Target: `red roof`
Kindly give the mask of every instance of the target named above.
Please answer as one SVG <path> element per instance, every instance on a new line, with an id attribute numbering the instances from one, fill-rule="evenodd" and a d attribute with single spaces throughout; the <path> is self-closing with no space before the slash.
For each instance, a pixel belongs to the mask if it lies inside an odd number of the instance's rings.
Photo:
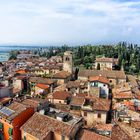
<path id="1" fill-rule="evenodd" d="M 50 87 L 48 85 L 42 84 L 36 84 L 36 86 L 42 89 L 48 89 Z"/>
<path id="2" fill-rule="evenodd" d="M 84 97 L 88 96 L 88 93 L 79 93 L 75 95 L 78 97 Z"/>
<path id="3" fill-rule="evenodd" d="M 109 80 L 105 77 L 101 76 L 91 76 L 93 77 L 89 77 L 89 81 L 100 81 L 98 82 L 109 84 Z"/>
<path id="4" fill-rule="evenodd" d="M 127 92 L 123 91 L 125 92 L 114 92 L 113 94 L 113 98 L 118 99 L 129 99 L 133 98 L 133 96 L 131 91 L 125 91 Z"/>
<path id="5" fill-rule="evenodd" d="M 17 70 L 16 73 L 21 74 L 26 74 L 26 70 Z"/>
<path id="6" fill-rule="evenodd" d="M 53 93 L 53 98 L 55 99 L 66 100 L 68 96 L 69 98 L 70 94 L 71 93 L 64 91 L 57 91 Z"/>

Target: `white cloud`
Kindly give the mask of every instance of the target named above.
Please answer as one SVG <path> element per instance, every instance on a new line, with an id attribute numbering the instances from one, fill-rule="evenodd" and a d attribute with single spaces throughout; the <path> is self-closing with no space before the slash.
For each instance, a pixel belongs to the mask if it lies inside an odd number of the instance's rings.
<path id="1" fill-rule="evenodd" d="M 139 44 L 140 42 L 137 35 L 140 35 L 140 2 L 124 2 L 109 0 L 58 0 L 50 0 L 52 1 L 44 0 L 22 0 L 24 1 L 17 0 L 9 1 L 11 0 L 6 0 L 3 2 L 0 1 L 0 36 L 0 44 L 9 44 L 7 43 L 16 44 L 47 44 L 45 45 L 54 44 L 71 44 L 98 43 L 115 42 L 123 40 L 130 41 L 134 41 Z"/>

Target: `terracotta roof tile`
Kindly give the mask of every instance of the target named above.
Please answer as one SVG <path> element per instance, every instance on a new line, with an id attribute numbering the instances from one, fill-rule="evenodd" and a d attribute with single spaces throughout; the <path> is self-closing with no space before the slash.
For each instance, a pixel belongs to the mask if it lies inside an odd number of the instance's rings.
<path id="1" fill-rule="evenodd" d="M 68 88 L 76 88 L 84 86 L 87 87 L 87 81 L 75 80 L 77 81 L 69 81 L 66 86 Z"/>
<path id="2" fill-rule="evenodd" d="M 116 99 L 129 99 L 133 98 L 132 92 L 130 91 L 125 91 L 123 92 L 114 92 L 113 94 L 113 98 Z"/>
<path id="3" fill-rule="evenodd" d="M 96 58 L 96 60 L 94 61 L 99 62 L 108 62 L 113 63 L 118 61 L 118 59 L 112 58 L 103 57 L 101 58 Z"/>
<path id="4" fill-rule="evenodd" d="M 71 100 L 70 105 L 78 106 L 82 106 L 84 104 L 85 100 L 85 98 L 81 97 L 73 96 Z"/>
<path id="5" fill-rule="evenodd" d="M 51 79 L 39 77 L 30 77 L 29 80 L 29 82 L 36 83 L 44 84 L 49 85 L 54 83 L 56 81 Z"/>
<path id="6" fill-rule="evenodd" d="M 27 106 L 30 106 L 36 108 L 40 105 L 38 104 L 42 104 L 47 103 L 47 100 L 38 98 L 33 98 L 31 99 L 26 99 L 21 102 L 23 104 Z"/>
<path id="7" fill-rule="evenodd" d="M 13 113 L 9 116 L 6 115 L 1 112 L 0 111 L 0 116 L 4 117 L 5 118 L 10 121 L 11 121 L 22 112 L 27 109 L 27 106 L 22 104 L 23 103 L 14 102 L 8 106 L 6 107 L 9 108 Z"/>
<path id="8" fill-rule="evenodd" d="M 66 100 L 69 96 L 70 98 L 70 93 L 65 91 L 57 91 L 53 93 L 53 99 L 55 99 Z"/>
<path id="9" fill-rule="evenodd" d="M 50 87 L 48 85 L 42 84 L 36 84 L 36 86 L 42 89 L 48 89 Z"/>
<path id="10" fill-rule="evenodd" d="M 140 121 L 134 120 L 136 121 L 131 121 L 131 125 L 133 128 L 140 129 Z"/>
<path id="11" fill-rule="evenodd" d="M 59 121 L 57 120 L 44 115 L 42 115 L 36 112 L 21 128 L 21 130 L 22 130 L 39 139 L 39 140 L 43 140 L 47 135 L 50 132 L 55 132 L 59 134 L 64 136 L 68 136 L 68 138 L 71 134 L 72 136 L 72 132 L 74 128 L 73 125 L 70 125 L 61 121 Z"/>
<path id="12" fill-rule="evenodd" d="M 109 84 L 109 80 L 105 77 L 101 76 L 91 76 L 90 78 L 89 76 L 89 81 L 100 81 L 98 82 Z"/>
<path id="13" fill-rule="evenodd" d="M 94 140 L 92 139 L 99 140 L 110 140 L 110 138 L 103 136 L 91 131 L 87 130 L 82 130 L 82 132 L 78 135 L 80 135 L 79 138 L 79 140 Z"/>
<path id="14" fill-rule="evenodd" d="M 124 71 L 119 71 L 115 70 L 115 71 L 101 70 L 79 70 L 78 76 L 84 77 L 88 77 L 87 78 L 91 76 L 100 76 L 100 75 L 109 79 L 110 78 L 112 78 L 117 79 L 115 78 L 120 79 L 126 79 L 126 75 L 125 75 Z"/>
<path id="15" fill-rule="evenodd" d="M 53 78 L 57 78 L 64 79 L 71 76 L 71 74 L 69 72 L 65 71 L 61 71 L 57 73 L 52 76 Z"/>
<path id="16" fill-rule="evenodd" d="M 111 102 L 110 100 L 102 99 L 98 98 L 100 99 L 98 99 L 94 102 L 93 103 L 93 107 L 92 105 L 93 110 L 100 110 L 109 111 L 110 110 L 110 106 Z"/>
<path id="17" fill-rule="evenodd" d="M 112 130 L 112 140 L 139 140 L 140 138 L 140 133 L 138 132 L 134 132 L 133 126 L 132 128 L 129 124 L 124 123 L 120 122 L 122 123 L 117 122 L 117 125 L 114 126 Z"/>
<path id="18" fill-rule="evenodd" d="M 26 70 L 17 70 L 16 73 L 21 74 L 26 74 Z"/>
<path id="19" fill-rule="evenodd" d="M 93 110 L 98 110 L 105 111 L 109 111 L 110 109 L 111 101 L 107 99 L 100 98 L 92 96 L 90 97 L 86 97 L 86 99 L 89 103 L 90 101 L 90 104 Z"/>
<path id="20" fill-rule="evenodd" d="M 98 130 L 107 131 L 112 131 L 112 129 L 113 125 L 111 124 L 98 124 L 94 127 Z"/>

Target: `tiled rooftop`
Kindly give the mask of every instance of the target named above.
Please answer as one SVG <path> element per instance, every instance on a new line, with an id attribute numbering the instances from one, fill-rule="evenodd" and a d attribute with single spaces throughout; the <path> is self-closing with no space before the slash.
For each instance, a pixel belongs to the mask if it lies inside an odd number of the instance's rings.
<path id="1" fill-rule="evenodd" d="M 131 91 L 127 91 L 125 92 L 117 92 L 119 93 L 115 92 L 113 94 L 113 98 L 118 99 L 132 99 L 133 97 L 132 92 Z"/>
<path id="2" fill-rule="evenodd" d="M 36 83 L 36 87 L 38 87 L 45 90 L 49 88 L 49 85 L 42 84 L 38 83 L 37 85 Z"/>
<path id="3" fill-rule="evenodd" d="M 53 93 L 53 99 L 55 99 L 66 100 L 69 96 L 70 98 L 70 93 L 66 91 L 57 91 Z"/>
<path id="4" fill-rule="evenodd" d="M 139 140 L 140 138 L 140 132 L 134 132 L 134 128 L 129 125 L 130 124 L 122 123 L 123 122 L 119 123 L 117 121 L 117 125 L 119 125 L 114 127 L 116 128 L 113 128 L 113 135 L 112 135 L 114 139 L 112 140 Z"/>
<path id="5" fill-rule="evenodd" d="M 42 115 L 38 113 L 36 113 L 20 128 L 23 130 L 27 133 L 28 133 L 37 138 L 40 140 L 42 140 L 47 136 L 47 132 L 48 134 L 51 130 L 51 132 L 55 132 L 59 134 L 64 136 L 68 136 L 68 137 L 73 134 L 72 133 L 74 128 L 73 126 L 75 125 L 71 125 L 67 123 L 60 121 L 57 120 L 53 118 L 49 117 L 45 115 Z"/>
<path id="6" fill-rule="evenodd" d="M 61 71 L 57 73 L 52 76 L 53 78 L 57 78 L 64 79 L 71 76 L 71 74 L 69 72 L 65 71 Z"/>
<path id="7" fill-rule="evenodd" d="M 85 98 L 83 97 L 73 96 L 71 101 L 70 104 L 70 105 L 75 106 L 82 106 L 84 104 L 85 100 Z"/>
<path id="8" fill-rule="evenodd" d="M 14 102 L 7 107 L 6 108 L 10 109 L 13 113 L 10 115 L 9 116 L 1 112 L 0 111 L 0 115 L 3 119 L 4 118 L 8 120 L 11 121 L 23 111 L 27 109 L 27 106 L 17 102 Z"/>
<path id="9" fill-rule="evenodd" d="M 103 76 L 107 78 L 112 78 L 117 79 L 115 78 L 122 79 L 126 79 L 126 75 L 125 75 L 124 71 L 120 71 L 114 70 L 116 71 L 109 71 L 108 73 L 108 70 L 79 70 L 78 76 L 83 77 L 87 77 L 87 78 L 91 76 L 99 76 L 99 75 Z"/>
<path id="10" fill-rule="evenodd" d="M 110 140 L 110 138 L 103 136 L 91 131 L 87 130 L 82 130 L 79 135 L 79 136 L 78 140 L 95 140 L 93 139 L 98 140 Z"/>
<path id="11" fill-rule="evenodd" d="M 69 81 L 66 86 L 68 88 L 78 88 L 79 86 L 79 88 L 83 86 L 87 87 L 87 82 L 85 81 L 77 80 L 75 81 Z"/>
<path id="12" fill-rule="evenodd" d="M 26 99 L 21 102 L 23 105 L 30 106 L 36 108 L 41 104 L 47 103 L 47 100 L 37 98 L 34 98 L 30 99 Z"/>
<path id="13" fill-rule="evenodd" d="M 112 58 L 103 57 L 101 58 L 96 58 L 96 60 L 94 61 L 99 62 L 108 62 L 112 63 L 116 61 L 118 61 L 118 59 Z"/>
<path id="14" fill-rule="evenodd" d="M 97 81 L 103 83 L 109 84 L 109 80 L 105 77 L 101 76 L 91 76 L 90 78 L 89 76 L 89 81 L 92 82 L 93 81 Z"/>
<path id="15" fill-rule="evenodd" d="M 29 80 L 29 82 L 37 83 L 49 85 L 55 82 L 55 80 L 47 79 L 49 78 L 36 77 L 30 77 Z"/>
<path id="16" fill-rule="evenodd" d="M 92 97 L 86 97 L 86 101 L 84 105 L 85 106 L 90 105 L 92 109 L 93 110 L 108 111 L 110 110 L 111 101 L 106 99 L 94 97 L 95 96 L 90 96 Z"/>
<path id="17" fill-rule="evenodd" d="M 112 131 L 112 129 L 113 125 L 111 124 L 98 124 L 94 127 L 98 130 L 107 131 Z"/>

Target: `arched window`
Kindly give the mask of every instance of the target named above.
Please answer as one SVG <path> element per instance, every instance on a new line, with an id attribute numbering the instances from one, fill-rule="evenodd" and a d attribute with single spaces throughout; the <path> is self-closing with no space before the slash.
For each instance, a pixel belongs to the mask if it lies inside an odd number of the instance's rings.
<path id="1" fill-rule="evenodd" d="M 66 61 L 69 61 L 70 60 L 69 57 L 66 57 Z"/>

